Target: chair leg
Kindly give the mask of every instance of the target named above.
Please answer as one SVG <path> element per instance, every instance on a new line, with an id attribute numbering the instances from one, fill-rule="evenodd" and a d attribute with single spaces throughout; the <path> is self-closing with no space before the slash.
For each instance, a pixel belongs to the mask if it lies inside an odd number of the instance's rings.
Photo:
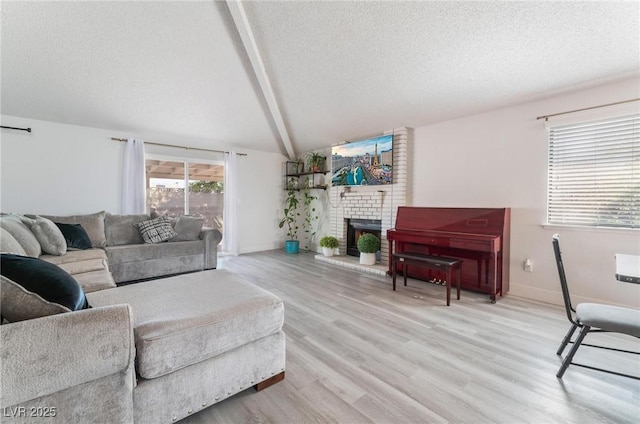
<path id="1" fill-rule="evenodd" d="M 561 344 L 556 353 L 557 355 L 561 355 L 574 333 L 577 328 L 577 325 L 573 324 L 572 325 L 572 326 L 567 333 L 564 338 Z"/>
<path id="2" fill-rule="evenodd" d="M 574 342 L 572 347 L 563 361 L 561 366 L 556 375 L 557 378 L 562 378 L 566 370 L 571 363 L 574 356 L 588 332 L 590 331 L 591 327 L 586 325 L 582 327 L 578 336 Z"/>

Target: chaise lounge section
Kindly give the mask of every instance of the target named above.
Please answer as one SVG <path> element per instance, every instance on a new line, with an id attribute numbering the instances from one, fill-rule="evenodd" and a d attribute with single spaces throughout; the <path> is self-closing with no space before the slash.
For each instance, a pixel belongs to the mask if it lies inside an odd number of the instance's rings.
<path id="1" fill-rule="evenodd" d="M 86 295 L 93 308 L 0 325 L 0 363 L 3 379 L 0 400 L 3 411 L 14 411 L 16 416 L 5 413 L 3 423 L 42 422 L 42 416 L 19 416 L 25 411 L 52 411 L 56 415 L 43 422 L 69 423 L 74 422 L 169 423 L 177 421 L 250 387 L 263 388 L 285 377 L 285 336 L 283 332 L 284 305 L 278 297 L 224 270 L 211 270 L 92 292 Z"/>

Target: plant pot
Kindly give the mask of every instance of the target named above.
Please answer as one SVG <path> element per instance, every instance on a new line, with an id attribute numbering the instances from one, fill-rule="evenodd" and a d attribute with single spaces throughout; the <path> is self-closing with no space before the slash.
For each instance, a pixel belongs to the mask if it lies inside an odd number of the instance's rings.
<path id="1" fill-rule="evenodd" d="M 374 253 L 366 253 L 360 252 L 359 263 L 363 265 L 375 265 L 376 259 L 376 254 Z"/>
<path id="2" fill-rule="evenodd" d="M 285 241 L 285 250 L 287 254 L 295 254 L 299 253 L 299 241 L 297 240 L 289 240 Z"/>
<path id="3" fill-rule="evenodd" d="M 326 247 L 322 247 L 322 251 L 324 256 L 326 257 L 330 257 L 334 255 L 334 249 L 332 248 Z"/>

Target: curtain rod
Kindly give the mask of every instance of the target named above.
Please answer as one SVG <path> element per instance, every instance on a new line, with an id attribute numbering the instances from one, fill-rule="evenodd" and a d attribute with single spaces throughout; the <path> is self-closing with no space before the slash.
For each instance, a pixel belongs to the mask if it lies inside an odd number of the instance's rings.
<path id="1" fill-rule="evenodd" d="M 15 130 L 24 131 L 31 133 L 32 129 L 30 128 L 22 128 L 16 127 L 4 126 L 0 126 L 0 128 L 7 129 L 11 129 Z"/>
<path id="2" fill-rule="evenodd" d="M 209 149 L 189 147 L 190 146 L 182 146 L 178 145 L 161 143 L 151 142 L 144 141 L 145 144 L 167 147 L 179 148 L 189 150 L 193 150 L 210 152 L 223 153 L 229 153 L 228 151 Z M 116 141 L 123 142 L 127 142 L 127 139 L 119 138 L 112 137 L 111 140 Z M 237 155 L 242 156 L 247 156 L 247 153 L 236 153 Z"/>
<path id="3" fill-rule="evenodd" d="M 622 101 L 606 104 L 579 109 L 568 111 L 552 114 L 540 116 L 536 118 L 538 120 L 543 119 L 548 120 L 549 117 L 557 116 L 567 114 L 588 110 L 600 108 L 610 106 L 627 103 L 631 102 L 640 101 L 640 98 L 633 99 Z"/>

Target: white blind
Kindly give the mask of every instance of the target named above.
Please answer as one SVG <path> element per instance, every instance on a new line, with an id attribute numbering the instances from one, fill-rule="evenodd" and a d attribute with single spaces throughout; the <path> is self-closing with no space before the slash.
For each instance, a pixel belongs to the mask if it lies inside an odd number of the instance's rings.
<path id="1" fill-rule="evenodd" d="M 583 123 L 558 126 L 549 128 L 548 224 L 626 228 L 640 228 L 640 114 Z"/>

